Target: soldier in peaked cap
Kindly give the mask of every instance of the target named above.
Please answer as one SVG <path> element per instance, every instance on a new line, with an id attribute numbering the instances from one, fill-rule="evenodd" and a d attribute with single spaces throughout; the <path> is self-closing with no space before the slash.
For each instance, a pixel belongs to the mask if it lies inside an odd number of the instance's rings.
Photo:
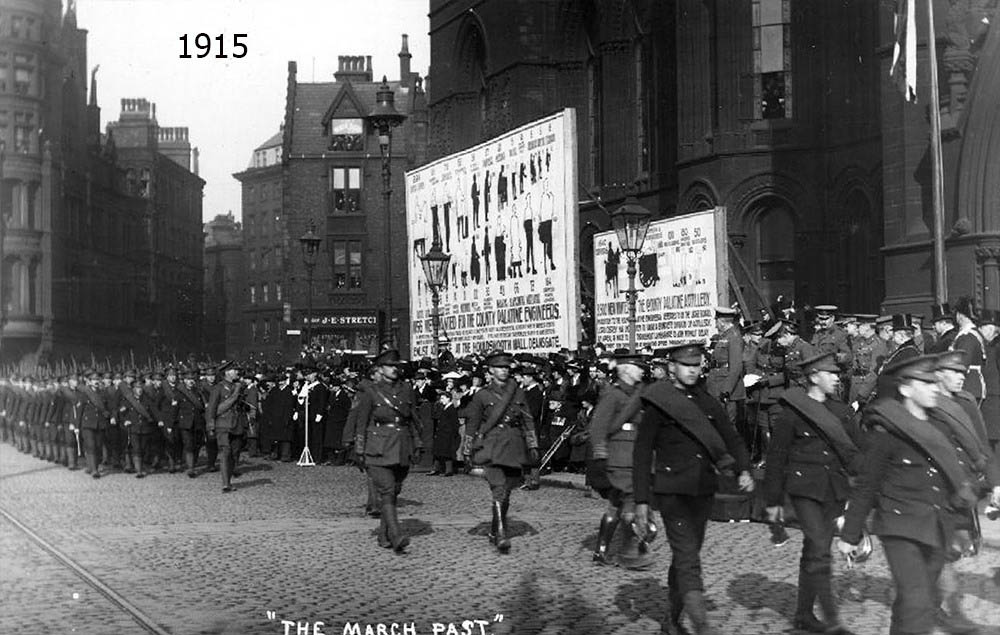
<path id="1" fill-rule="evenodd" d="M 712 337 L 709 352 L 709 369 L 706 380 L 708 392 L 725 405 L 730 420 L 735 422 L 746 398 L 745 389 L 742 382 L 744 372 L 743 365 L 743 342 L 737 322 L 740 313 L 735 309 L 721 306 L 715 308 L 715 315 L 717 334 Z"/>
<path id="2" fill-rule="evenodd" d="M 510 551 L 507 516 L 511 491 L 520 484 L 523 469 L 538 462 L 538 443 L 535 434 L 535 422 L 531 415 L 522 390 L 509 376 L 513 358 L 508 354 L 500 351 L 489 354 L 485 361 L 491 380 L 487 386 L 475 393 L 468 407 L 466 426 L 466 453 L 469 460 L 484 466 L 484 475 L 490 487 L 492 499 L 492 519 L 490 540 L 501 554 Z"/>
<path id="3" fill-rule="evenodd" d="M 958 333 L 956 329 L 955 316 L 949 303 L 931 304 L 932 314 L 931 320 L 936 339 L 932 346 L 925 347 L 926 353 L 931 354 L 944 352 L 950 349 L 953 342 Z"/>
<path id="4" fill-rule="evenodd" d="M 201 392 L 196 388 L 197 374 L 192 370 L 185 370 L 181 375 L 181 380 L 176 387 L 176 395 L 177 407 L 176 416 L 177 426 L 180 432 L 182 451 L 188 477 L 193 478 L 198 477 L 195 468 L 200 451 L 199 442 L 205 431 L 205 413 L 206 405 Z"/>
<path id="5" fill-rule="evenodd" d="M 846 374 L 852 364 L 852 352 L 847 332 L 840 326 L 834 323 L 838 307 L 834 305 L 819 305 L 815 307 L 816 312 L 815 321 L 815 331 L 810 342 L 817 352 L 835 352 L 835 361 L 841 369 L 842 374 Z M 844 381 L 840 386 L 843 388 Z"/>
<path id="6" fill-rule="evenodd" d="M 409 537 L 404 534 L 398 522 L 397 499 L 411 465 L 419 462 L 423 452 L 421 424 L 415 415 L 416 399 L 411 386 L 400 377 L 401 358 L 398 351 L 390 349 L 377 356 L 373 363 L 379 370 L 379 376 L 365 391 L 360 393 L 357 402 L 355 443 L 356 453 L 369 475 L 377 492 L 381 510 L 377 539 L 379 546 L 393 549 L 397 553 L 402 553 L 409 544 Z"/>
<path id="7" fill-rule="evenodd" d="M 219 365 L 224 378 L 212 388 L 206 408 L 206 430 L 209 437 L 217 440 L 223 488 L 223 493 L 232 491 L 231 479 L 236 468 L 237 458 L 244 445 L 248 422 L 245 399 L 246 386 L 239 378 L 242 369 L 232 361 Z"/>
<path id="8" fill-rule="evenodd" d="M 700 635 L 717 632 L 709 624 L 704 600 L 700 553 L 715 494 L 718 488 L 717 472 L 739 470 L 739 489 L 749 492 L 754 488 L 747 451 L 719 401 L 708 394 L 699 381 L 705 353 L 704 344 L 699 342 L 673 347 L 669 355 L 670 382 L 655 382 L 642 393 L 643 412 L 634 446 L 633 474 L 636 506 L 636 526 L 647 527 L 650 501 L 654 501 L 663 518 L 663 525 L 673 556 L 668 575 L 670 610 L 664 625 L 669 633 L 682 632 L 680 621 L 682 610 L 686 611 Z"/>
<path id="9" fill-rule="evenodd" d="M 640 540 L 632 526 L 635 515 L 635 501 L 633 483 L 633 446 L 638 430 L 638 424 L 641 408 L 638 399 L 646 366 L 644 358 L 626 354 L 615 355 L 615 371 L 617 378 L 604 392 L 598 400 L 593 412 L 590 432 L 593 460 L 588 467 L 588 478 L 593 488 L 610 503 L 600 521 L 597 547 L 592 559 L 599 564 L 611 564 L 608 549 L 620 520 L 626 535 L 618 558 L 621 565 L 631 569 L 644 569 L 653 563 L 646 553 L 641 553 Z"/>
<path id="10" fill-rule="evenodd" d="M 764 334 L 769 341 L 762 348 L 763 353 L 758 357 L 762 372 L 761 387 L 767 391 L 761 397 L 761 403 L 757 421 L 758 431 L 756 439 L 757 458 L 764 460 L 776 417 L 780 410 L 779 399 L 788 387 L 805 385 L 805 378 L 801 371 L 800 362 L 815 355 L 815 349 L 799 336 L 799 325 L 792 321 L 783 319 L 778 321 Z"/>
<path id="11" fill-rule="evenodd" d="M 897 388 L 891 396 L 883 394 L 864 409 L 863 427 L 871 430 L 865 442 L 863 466 L 856 485 L 850 495 L 838 550 L 849 557 L 855 553 L 870 511 L 876 510 L 871 523 L 872 532 L 879 536 L 894 582 L 896 599 L 893 603 L 890 634 L 929 633 L 935 628 L 938 599 L 938 581 L 945 559 L 945 550 L 951 539 L 952 509 L 970 509 L 976 503 L 976 496 L 949 440 L 934 424 L 930 411 L 938 404 L 940 392 L 937 375 L 938 357 L 931 355 L 900 360 L 883 371 L 893 378 Z"/>
<path id="12" fill-rule="evenodd" d="M 885 342 L 875 334 L 876 315 L 860 314 L 856 316 L 858 320 L 858 333 L 852 342 L 852 359 L 850 383 L 847 403 L 851 404 L 858 403 L 866 403 L 875 388 L 878 371 L 888 354 Z"/>
<path id="13" fill-rule="evenodd" d="M 975 398 L 963 389 L 968 367 L 966 351 L 958 349 L 938 355 L 936 372 L 940 394 L 937 405 L 929 412 L 940 431 L 952 442 L 959 463 L 965 470 L 969 482 L 986 484 L 985 490 L 992 489 L 992 501 L 1000 501 L 1000 465 L 995 461 L 987 441 L 985 424 Z M 979 511 L 974 508 L 957 512 L 952 520 L 955 536 L 945 553 L 946 562 L 941 575 L 941 586 L 943 605 L 937 616 L 938 626 L 950 633 L 969 633 L 978 631 L 978 626 L 969 620 L 962 611 L 957 575 L 949 564 L 964 556 L 978 554 L 978 544 L 981 539 L 977 515 Z"/>
<path id="14" fill-rule="evenodd" d="M 773 523 L 783 520 L 783 501 L 787 493 L 804 535 L 799 571 L 797 605 L 793 621 L 794 628 L 811 632 L 849 633 L 840 623 L 837 606 L 831 586 L 832 563 L 831 550 L 835 519 L 842 514 L 849 491 L 848 476 L 858 470 L 860 434 L 853 422 L 851 408 L 836 400 L 840 369 L 833 351 L 820 353 L 799 363 L 807 382 L 805 387 L 790 387 L 781 396 L 782 410 L 776 420 L 769 450 L 763 487 L 769 521 Z M 814 603 L 818 600 L 825 619 L 821 622 L 814 614 Z"/>
<path id="15" fill-rule="evenodd" d="M 884 343 L 888 352 L 892 351 L 894 347 L 892 340 L 893 339 L 892 335 L 893 331 L 892 326 L 892 315 L 879 315 L 875 321 L 875 328 L 876 334 Z"/>

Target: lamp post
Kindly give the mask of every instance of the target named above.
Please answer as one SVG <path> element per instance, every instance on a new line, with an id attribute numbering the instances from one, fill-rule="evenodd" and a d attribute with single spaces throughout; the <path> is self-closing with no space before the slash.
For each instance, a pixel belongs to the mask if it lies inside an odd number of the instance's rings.
<path id="1" fill-rule="evenodd" d="M 628 288 L 625 292 L 629 310 L 627 321 L 629 333 L 629 348 L 630 354 L 636 354 L 636 303 L 639 291 L 635 287 L 636 263 L 643 246 L 652 216 L 651 212 L 638 204 L 636 199 L 630 195 L 625 201 L 623 205 L 610 214 L 612 224 L 617 235 L 620 250 L 626 252 L 627 264 Z"/>
<path id="2" fill-rule="evenodd" d="M 439 344 L 440 314 L 439 310 L 440 298 L 440 291 L 444 284 L 451 255 L 443 252 L 439 238 L 433 241 L 431 250 L 420 256 L 420 258 L 425 276 L 432 295 L 432 324 L 434 360 L 439 359 Z"/>
<path id="3" fill-rule="evenodd" d="M 384 306 L 385 312 L 383 342 L 388 342 L 393 349 L 397 346 L 393 323 L 391 258 L 392 260 L 391 239 L 391 151 L 392 129 L 402 124 L 406 117 L 394 108 L 394 93 L 389 86 L 387 80 L 384 76 L 376 95 L 376 104 L 366 118 L 372 129 L 377 132 L 381 158 L 382 194 L 385 219 L 385 231 L 383 248 L 385 277 L 384 290 Z"/>
<path id="4" fill-rule="evenodd" d="M 300 237 L 299 240 L 302 250 L 303 262 L 306 268 L 308 285 L 307 296 L 306 331 L 306 346 L 311 345 L 312 306 L 313 273 L 316 263 L 321 238 L 315 234 L 315 222 L 311 220 L 307 232 Z"/>
<path id="5" fill-rule="evenodd" d="M 8 210 L 2 206 L 3 201 L 0 197 L 0 289 L 3 285 L 2 270 L 5 256 L 4 245 L 7 233 L 7 220 Z M 3 333 L 7 322 L 6 305 L 6 301 L 0 293 L 0 356 L 2 352 Z M 0 139 L 0 190 L 2 190 L 6 143 Z"/>

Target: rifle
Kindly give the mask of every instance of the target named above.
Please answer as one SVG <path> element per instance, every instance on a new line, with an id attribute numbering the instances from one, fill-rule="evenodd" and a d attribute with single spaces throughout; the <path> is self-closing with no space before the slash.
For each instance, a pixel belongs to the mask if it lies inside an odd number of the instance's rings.
<path id="1" fill-rule="evenodd" d="M 579 422 L 575 420 L 573 423 L 565 427 L 564 429 L 546 452 L 540 461 L 538 470 L 540 474 L 544 470 L 547 464 L 562 445 L 569 437 L 573 433 Z"/>

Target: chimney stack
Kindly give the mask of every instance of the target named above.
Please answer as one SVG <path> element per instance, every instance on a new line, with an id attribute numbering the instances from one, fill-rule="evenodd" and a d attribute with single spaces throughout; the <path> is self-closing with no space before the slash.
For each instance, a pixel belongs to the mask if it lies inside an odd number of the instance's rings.
<path id="1" fill-rule="evenodd" d="M 410 85 L 411 61 L 412 56 L 408 50 L 408 34 L 402 34 L 402 44 L 401 49 L 398 55 L 400 72 L 399 78 L 403 85 Z"/>

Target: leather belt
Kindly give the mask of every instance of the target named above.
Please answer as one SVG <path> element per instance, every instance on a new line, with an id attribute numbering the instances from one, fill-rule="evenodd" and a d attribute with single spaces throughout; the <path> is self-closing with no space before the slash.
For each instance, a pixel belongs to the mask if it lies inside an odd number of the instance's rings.
<path id="1" fill-rule="evenodd" d="M 405 427 L 393 422 L 374 422 L 375 427 L 383 427 L 400 428 Z"/>

